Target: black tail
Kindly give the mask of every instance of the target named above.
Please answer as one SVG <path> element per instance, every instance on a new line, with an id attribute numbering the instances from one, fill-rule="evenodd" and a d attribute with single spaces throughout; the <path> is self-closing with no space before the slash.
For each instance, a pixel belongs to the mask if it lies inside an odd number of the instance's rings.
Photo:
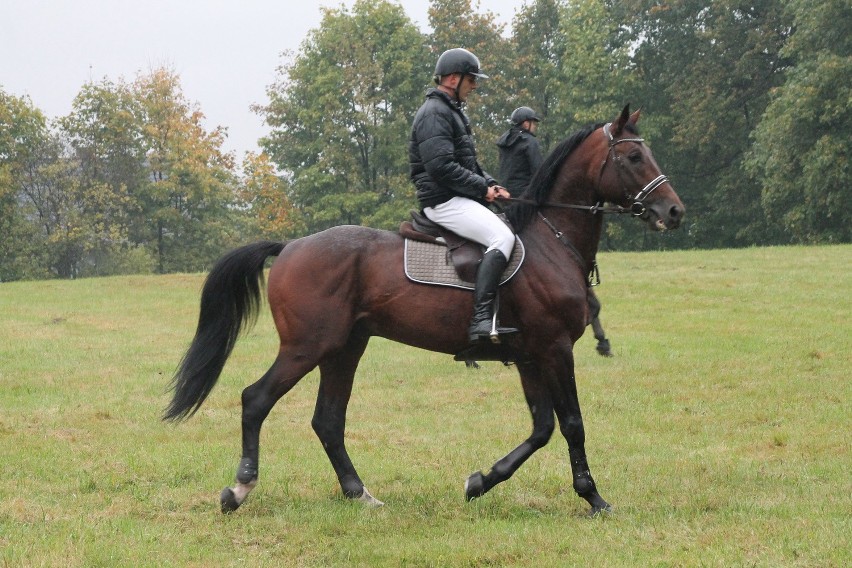
<path id="1" fill-rule="evenodd" d="M 163 420 L 179 421 L 190 417 L 198 410 L 215 385 L 242 329 L 254 324 L 260 304 L 265 260 L 271 256 L 277 256 L 287 243 L 262 241 L 230 251 L 219 260 L 206 278 L 202 293 L 199 320 L 195 336 L 170 384 L 170 390 L 174 391 L 173 399 L 164 413 Z"/>

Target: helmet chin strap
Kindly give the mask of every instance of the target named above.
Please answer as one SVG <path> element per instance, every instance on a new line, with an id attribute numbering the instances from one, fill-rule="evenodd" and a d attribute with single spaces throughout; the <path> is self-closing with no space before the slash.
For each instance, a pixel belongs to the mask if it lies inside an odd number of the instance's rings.
<path id="1" fill-rule="evenodd" d="M 454 90 L 455 97 L 457 101 L 461 104 L 462 102 L 460 98 L 460 89 L 461 85 L 463 82 L 465 77 L 465 73 L 460 73 L 460 78 Z"/>
<path id="2" fill-rule="evenodd" d="M 463 104 L 460 98 L 460 88 L 466 74 L 464 73 L 459 73 L 460 78 L 456 86 L 452 90 L 455 99 L 459 104 Z M 439 87 L 443 87 L 450 88 L 442 83 L 443 81 L 439 79 L 440 80 L 436 81 Z"/>

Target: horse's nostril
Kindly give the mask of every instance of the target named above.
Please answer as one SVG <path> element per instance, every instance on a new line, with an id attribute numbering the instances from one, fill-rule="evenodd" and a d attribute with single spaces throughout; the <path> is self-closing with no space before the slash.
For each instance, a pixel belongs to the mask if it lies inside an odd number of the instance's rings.
<path id="1" fill-rule="evenodd" d="M 670 218 L 674 220 L 680 220 L 683 216 L 684 212 L 682 208 L 674 204 L 670 209 Z"/>

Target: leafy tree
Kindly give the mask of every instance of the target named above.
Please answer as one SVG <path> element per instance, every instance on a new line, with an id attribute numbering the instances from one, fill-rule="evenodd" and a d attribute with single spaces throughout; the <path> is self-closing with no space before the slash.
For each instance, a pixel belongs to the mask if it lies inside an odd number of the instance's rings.
<path id="1" fill-rule="evenodd" d="M 99 84 L 85 84 L 74 100 L 71 113 L 59 121 L 80 165 L 79 184 L 92 201 L 88 213 L 91 219 L 87 226 L 93 231 L 98 242 L 89 250 L 92 275 L 144 271 L 151 268 L 152 256 L 139 246 L 137 237 L 144 232 L 145 219 L 138 197 L 144 193 L 149 182 L 146 166 L 146 149 L 142 121 L 142 109 L 129 86 L 121 82 L 116 84 L 106 79 Z"/>
<path id="2" fill-rule="evenodd" d="M 73 278 L 86 276 L 87 255 L 97 244 L 98 220 L 86 214 L 93 208 L 93 196 L 80 186 L 79 164 L 63 153 L 63 145 L 58 138 L 53 137 L 45 143 L 21 183 L 21 193 L 41 230 L 41 239 L 48 252 L 47 259 L 51 271 L 60 278 Z M 92 231 L 92 222 L 96 227 Z"/>
<path id="3" fill-rule="evenodd" d="M 203 269 L 231 243 L 235 242 L 232 204 L 236 196 L 236 179 L 232 157 L 220 150 L 226 132 L 220 127 L 208 133 L 202 126 L 203 113 L 183 96 L 178 75 L 161 67 L 138 77 L 134 83 L 105 81 L 85 85 L 75 99 L 71 114 L 59 121 L 80 166 L 75 180 L 89 238 L 85 251 L 88 256 L 86 275 L 146 270 L 155 265 L 159 272 Z"/>
<path id="4" fill-rule="evenodd" d="M 281 68 L 279 80 L 267 90 L 271 101 L 260 110 L 273 132 L 260 143 L 288 181 L 290 202 L 301 212 L 307 230 L 312 232 L 340 224 L 362 224 L 383 227 L 396 226 L 414 202 L 413 189 L 409 181 L 406 145 L 411 118 L 421 98 L 425 48 L 424 38 L 399 6 L 386 1 L 375 2 L 360 0 L 354 4 L 351 14 L 344 8 L 325 9 L 321 26 L 310 33 L 297 56 Z"/>
<path id="5" fill-rule="evenodd" d="M 642 104 L 649 112 L 645 127 L 656 133 L 654 150 L 685 202 L 688 212 L 688 230 L 672 235 L 671 240 L 682 245 L 709 247 L 741 245 L 769 240 L 771 236 L 759 206 L 759 188 L 746 174 L 743 161 L 750 144 L 750 134 L 769 101 L 769 94 L 782 80 L 785 63 L 779 52 L 790 28 L 777 0 L 742 1 L 738 0 L 672 0 L 667 2 L 643 1 L 626 3 L 625 10 L 638 16 L 629 22 L 638 40 L 634 58 L 645 88 Z"/>
<path id="6" fill-rule="evenodd" d="M 146 161 L 149 183 L 144 186 L 138 197 L 144 217 L 144 232 L 134 238 L 152 248 L 159 272 L 204 270 L 226 248 L 237 242 L 232 206 L 236 198 L 237 186 L 232 155 L 223 152 L 222 145 L 226 132 L 222 127 L 207 133 L 202 124 L 204 116 L 199 108 L 183 96 L 178 75 L 167 69 L 161 68 L 139 76 L 133 85 L 133 94 L 141 108 L 142 131 L 147 152 Z"/>
<path id="7" fill-rule="evenodd" d="M 58 133 L 51 132 L 42 114 L 26 101 L 0 93 L 0 230 L 0 255 L 5 260 L 0 279 L 39 277 L 51 273 L 63 278 L 150 270 L 155 265 L 160 272 L 203 270 L 224 251 L 241 240 L 240 211 L 236 208 L 238 185 L 232 156 L 221 149 L 226 131 L 219 127 L 208 133 L 202 125 L 203 113 L 183 97 L 178 76 L 167 69 L 157 69 L 129 84 L 107 80 L 84 85 L 73 104 L 72 113 L 57 121 Z"/>
<path id="8" fill-rule="evenodd" d="M 240 206 L 246 215 L 247 223 L 246 234 L 260 238 L 276 239 L 288 236 L 295 236 L 304 232 L 304 227 L 298 214 L 290 204 L 287 196 L 288 184 L 282 177 L 276 175 L 274 166 L 266 153 L 257 154 L 248 152 L 242 164 L 243 176 L 240 186 Z"/>
<path id="9" fill-rule="evenodd" d="M 22 184 L 27 172 L 35 170 L 39 151 L 47 142 L 50 135 L 43 113 L 34 107 L 29 99 L 11 96 L 0 87 L 0 281 L 34 278 L 43 278 L 49 276 L 42 237 L 36 221 L 35 211 L 22 195 Z"/>
<path id="10" fill-rule="evenodd" d="M 852 196 L 849 180 L 849 160 L 852 147 L 852 118 L 849 111 L 852 98 L 852 40 L 849 33 L 849 24 L 852 20 L 852 6 L 847 0 L 822 0 L 814 1 L 791 0 L 788 5 L 794 21 L 794 31 L 782 52 L 793 61 L 783 85 L 774 90 L 772 99 L 754 133 L 755 144 L 750 156 L 749 166 L 762 184 L 761 202 L 766 215 L 780 224 L 786 236 L 785 241 L 800 243 L 849 242 L 852 237 L 852 213 L 849 206 Z"/>
<path id="11" fill-rule="evenodd" d="M 603 0 L 575 0 L 566 6 L 561 23 L 563 34 L 562 69 L 560 75 L 560 82 L 563 93 L 557 106 L 557 113 L 566 118 L 568 130 L 572 131 L 582 126 L 614 118 L 623 106 L 637 95 L 638 78 L 630 58 L 631 45 L 625 38 L 619 21 L 614 19 Z"/>
<path id="12" fill-rule="evenodd" d="M 79 163 L 65 153 L 65 143 L 56 135 L 48 132 L 28 146 L 26 158 L 15 173 L 15 188 L 19 214 L 30 224 L 29 231 L 35 245 L 43 249 L 38 256 L 45 272 L 63 278 L 73 278 L 87 275 L 88 255 L 96 246 L 98 233 L 102 226 L 102 220 L 97 214 L 96 197 L 86 191 L 80 184 Z"/>
<path id="13" fill-rule="evenodd" d="M 510 95 L 507 100 L 507 117 L 509 111 L 520 106 L 531 106 L 542 119 L 542 126 L 537 133 L 544 149 L 549 148 L 572 133 L 557 110 L 564 88 L 562 77 L 563 56 L 566 52 L 566 41 L 565 30 L 560 23 L 565 9 L 565 0 L 535 0 L 531 3 L 523 6 L 513 20 L 513 29 L 510 41 L 513 57 L 508 66 L 506 81 Z"/>

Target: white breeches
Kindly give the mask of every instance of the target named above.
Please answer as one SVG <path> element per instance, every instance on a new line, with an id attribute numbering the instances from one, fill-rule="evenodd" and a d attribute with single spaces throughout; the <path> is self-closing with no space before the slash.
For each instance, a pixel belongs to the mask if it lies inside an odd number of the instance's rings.
<path id="1" fill-rule="evenodd" d="M 514 248 L 515 237 L 513 233 L 505 223 L 497 217 L 495 213 L 481 204 L 473 200 L 458 196 L 433 207 L 427 207 L 422 210 L 428 219 L 468 239 L 474 241 L 486 247 L 486 252 L 495 249 L 500 250 L 508 260 Z"/>

